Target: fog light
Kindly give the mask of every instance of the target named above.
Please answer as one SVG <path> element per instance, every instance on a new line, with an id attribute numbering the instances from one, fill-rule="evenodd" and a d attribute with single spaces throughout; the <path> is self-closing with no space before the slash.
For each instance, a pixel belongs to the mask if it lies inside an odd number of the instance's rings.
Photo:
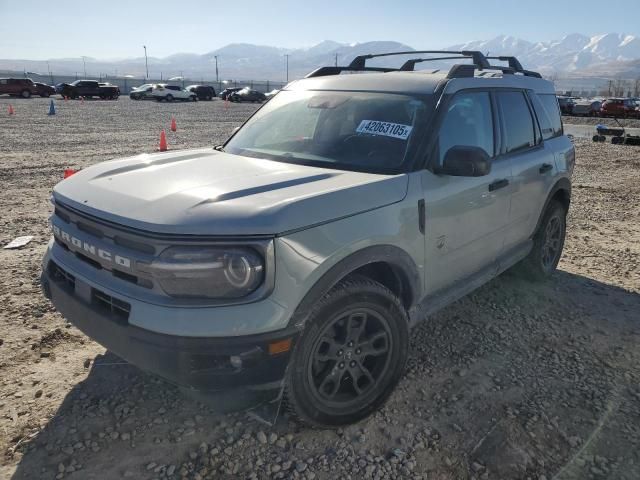
<path id="1" fill-rule="evenodd" d="M 232 367 L 238 369 L 242 368 L 242 360 L 240 356 L 231 356 L 230 359 L 230 363 Z"/>

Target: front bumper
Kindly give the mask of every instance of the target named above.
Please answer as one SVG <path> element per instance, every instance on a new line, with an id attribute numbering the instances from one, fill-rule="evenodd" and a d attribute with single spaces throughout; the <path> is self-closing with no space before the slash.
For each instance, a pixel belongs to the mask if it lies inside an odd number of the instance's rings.
<path id="1" fill-rule="evenodd" d="M 239 389 L 265 393 L 275 391 L 279 393 L 296 335 L 294 331 L 283 330 L 261 334 L 236 337 L 185 337 L 154 332 L 129 324 L 127 305 L 125 301 L 103 294 L 97 294 L 96 289 L 72 274 L 51 259 L 46 257 L 41 280 L 43 291 L 62 315 L 84 333 L 120 357 L 144 370 L 157 375 L 177 385 L 202 392 L 226 392 Z M 269 354 L 269 345 L 291 338 L 291 348 L 281 353 Z"/>

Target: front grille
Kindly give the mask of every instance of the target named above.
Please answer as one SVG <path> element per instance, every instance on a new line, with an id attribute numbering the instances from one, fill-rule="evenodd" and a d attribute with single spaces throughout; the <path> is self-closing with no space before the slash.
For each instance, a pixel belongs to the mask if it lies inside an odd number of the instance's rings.
<path id="1" fill-rule="evenodd" d="M 78 228 L 78 229 L 91 235 L 97 238 L 103 238 L 104 236 L 103 232 L 98 228 L 94 227 L 83 222 L 78 221 L 76 224 Z"/>
<path id="2" fill-rule="evenodd" d="M 51 279 L 60 285 L 68 290 L 75 291 L 75 277 L 60 267 L 53 261 L 49 261 L 48 269 Z"/>
<path id="3" fill-rule="evenodd" d="M 92 303 L 101 309 L 112 314 L 115 317 L 125 322 L 128 320 L 131 308 L 130 304 L 121 300 L 115 298 L 97 289 L 92 288 Z"/>
<path id="4" fill-rule="evenodd" d="M 66 242 L 55 236 L 56 243 L 84 263 L 96 269 L 110 274 L 119 279 L 138 286 L 148 290 L 154 290 L 153 281 L 146 275 L 135 268 L 137 260 L 148 263 L 150 259 L 156 252 L 154 245 L 118 230 L 114 226 L 109 226 L 60 204 L 55 204 L 55 216 L 70 226 L 67 231 L 63 225 L 59 225 L 62 230 L 73 237 L 74 233 L 73 227 L 83 234 L 80 239 L 72 245 L 68 236 Z M 118 251 L 131 260 L 132 270 L 125 272 L 116 270 L 114 263 L 96 257 L 95 252 L 100 247 L 113 252 Z M 87 250 L 94 245 L 93 239 L 96 239 L 94 250 Z"/>

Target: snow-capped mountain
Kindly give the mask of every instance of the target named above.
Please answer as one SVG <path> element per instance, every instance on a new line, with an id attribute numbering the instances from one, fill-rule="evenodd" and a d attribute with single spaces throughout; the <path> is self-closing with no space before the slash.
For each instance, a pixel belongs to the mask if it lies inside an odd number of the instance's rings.
<path id="1" fill-rule="evenodd" d="M 611 33 L 589 37 L 578 33 L 574 33 L 554 41 L 533 43 L 510 36 L 502 35 L 487 41 L 476 41 L 452 46 L 451 49 L 461 49 L 478 50 L 495 55 L 516 55 L 528 69 L 535 69 L 547 74 L 554 73 L 567 73 L 587 71 L 603 64 L 608 64 L 612 62 L 625 62 L 640 59 L 640 36 Z"/>
<path id="2" fill-rule="evenodd" d="M 328 40 L 306 48 L 289 49 L 243 43 L 233 43 L 205 54 L 179 53 L 163 58 L 149 58 L 149 73 L 152 78 L 166 78 L 182 74 L 187 78 L 215 79 L 216 56 L 221 79 L 284 80 L 286 75 L 286 56 L 288 56 L 289 78 L 298 78 L 321 66 L 333 64 L 336 60 L 340 64 L 347 64 L 357 55 L 370 53 L 415 50 L 411 47 L 394 41 L 376 41 L 348 44 Z M 573 33 L 558 40 L 542 42 L 530 42 L 513 36 L 501 35 L 488 40 L 480 40 L 449 46 L 448 50 L 478 50 L 491 55 L 516 55 L 525 67 L 549 75 L 608 76 L 638 73 L 638 61 L 640 57 L 640 36 L 613 33 L 591 36 Z M 144 58 L 119 59 L 110 61 L 86 58 L 87 76 L 112 75 L 117 72 L 121 75 L 143 76 L 145 71 Z M 0 70 L 7 70 L 31 72 L 47 72 L 47 61 L 13 60 L 0 60 Z M 56 74 L 73 74 L 85 70 L 80 57 L 76 59 L 52 59 L 48 61 L 51 71 Z M 399 59 L 386 58 L 374 60 L 371 64 L 399 65 Z M 430 68 L 438 67 L 429 63 Z"/>

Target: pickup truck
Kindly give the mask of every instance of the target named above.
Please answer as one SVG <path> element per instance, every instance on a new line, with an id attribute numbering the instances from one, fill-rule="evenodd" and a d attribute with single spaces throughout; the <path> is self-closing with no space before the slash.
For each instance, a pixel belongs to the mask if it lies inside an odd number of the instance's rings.
<path id="1" fill-rule="evenodd" d="M 102 99 L 116 99 L 120 96 L 120 91 L 118 86 L 91 80 L 77 80 L 69 84 L 67 83 L 57 84 L 57 92 L 64 97 L 68 97 L 74 99 L 80 97 L 90 98 L 93 97 L 98 97 Z"/>

